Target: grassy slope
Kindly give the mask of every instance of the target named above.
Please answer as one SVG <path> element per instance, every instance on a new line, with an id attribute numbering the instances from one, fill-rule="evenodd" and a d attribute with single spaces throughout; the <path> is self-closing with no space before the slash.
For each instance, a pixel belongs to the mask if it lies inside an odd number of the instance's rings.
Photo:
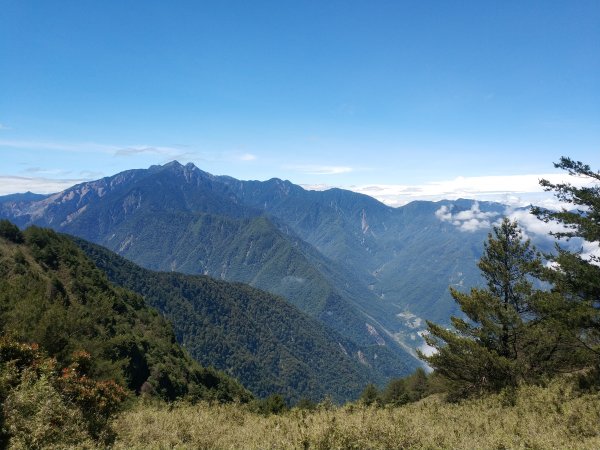
<path id="1" fill-rule="evenodd" d="M 332 410 L 322 409 L 312 412 L 295 410 L 280 416 L 260 416 L 232 406 L 212 407 L 204 405 L 171 409 L 164 407 L 139 407 L 123 414 L 115 423 L 119 434 L 115 448 L 201 448 L 222 449 L 231 448 L 258 449 L 403 449 L 497 449 L 501 448 L 568 449 L 600 449 L 600 399 L 598 394 L 577 395 L 563 383 L 555 382 L 549 388 L 523 387 L 517 391 L 514 402 L 506 395 L 497 395 L 458 404 L 447 404 L 438 397 L 429 397 L 418 403 L 396 408 L 376 408 L 351 405 Z"/>

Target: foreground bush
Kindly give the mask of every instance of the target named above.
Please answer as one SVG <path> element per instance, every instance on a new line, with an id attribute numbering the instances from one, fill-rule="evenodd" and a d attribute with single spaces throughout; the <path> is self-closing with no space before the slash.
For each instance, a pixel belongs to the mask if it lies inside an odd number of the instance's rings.
<path id="1" fill-rule="evenodd" d="M 447 403 L 440 397 L 433 396 L 407 406 L 378 408 L 361 405 L 349 405 L 339 408 L 318 408 L 313 412 L 295 409 L 281 415 L 263 416 L 236 405 L 154 406 L 140 406 L 119 416 L 114 425 L 118 434 L 115 449 L 145 448 L 264 449 L 349 449 L 455 448 L 472 449 L 529 448 L 540 449 L 559 448 L 600 449 L 600 399 L 598 394 L 579 394 L 566 382 L 555 382 L 547 388 L 525 386 L 516 390 L 456 404 Z"/>
<path id="2" fill-rule="evenodd" d="M 108 444 L 115 438 L 109 423 L 127 395 L 124 389 L 111 381 L 96 381 L 87 377 L 86 370 L 91 364 L 90 355 L 82 351 L 73 356 L 73 363 L 59 372 L 55 359 L 49 358 L 34 344 L 22 344 L 5 337 L 0 337 L 0 448 L 18 448 L 31 449 L 76 447 L 81 448 L 93 447 L 94 443 Z"/>

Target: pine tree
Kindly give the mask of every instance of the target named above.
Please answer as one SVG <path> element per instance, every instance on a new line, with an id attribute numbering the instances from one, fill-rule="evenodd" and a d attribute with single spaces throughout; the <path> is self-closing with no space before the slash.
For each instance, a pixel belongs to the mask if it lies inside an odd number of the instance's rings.
<path id="1" fill-rule="evenodd" d="M 529 349 L 533 342 L 529 335 L 529 328 L 535 324 L 535 300 L 540 291 L 533 288 L 532 280 L 540 274 L 542 267 L 540 255 L 532 247 L 529 241 L 524 241 L 517 223 L 505 218 L 499 226 L 495 226 L 485 245 L 484 253 L 478 265 L 487 284 L 486 288 L 474 288 L 467 294 L 451 288 L 451 294 L 467 318 L 451 317 L 455 330 L 449 330 L 428 321 L 429 334 L 426 338 L 428 344 L 436 348 L 437 352 L 430 356 L 421 355 L 434 369 L 453 382 L 456 395 L 467 395 L 498 389 L 515 384 L 524 377 Z"/>
<path id="2" fill-rule="evenodd" d="M 531 210 L 541 220 L 562 224 L 565 229 L 551 234 L 560 239 L 580 238 L 587 251 L 571 252 L 557 245 L 555 254 L 544 256 L 555 264 L 544 268 L 539 254 L 522 237 L 516 223 L 505 219 L 488 238 L 479 266 L 487 283 L 487 289 L 473 289 L 468 293 L 450 291 L 468 319 L 452 318 L 455 331 L 428 322 L 430 335 L 426 339 L 438 352 L 428 357 L 421 355 L 439 374 L 451 382 L 452 395 L 468 395 L 515 385 L 521 381 L 529 382 L 566 372 L 581 372 L 586 382 L 600 384 L 600 257 L 598 251 L 600 239 L 600 172 L 593 172 L 588 165 L 564 157 L 554 166 L 564 169 L 571 175 L 588 178 L 594 183 L 580 188 L 568 183 L 553 184 L 546 180 L 539 182 L 548 191 L 555 191 L 556 198 L 575 207 L 571 210 L 552 211 L 536 207 Z M 545 289 L 533 288 L 536 277 L 545 283 Z"/>
<path id="3" fill-rule="evenodd" d="M 426 396 L 428 389 L 428 380 L 426 372 L 423 368 L 419 367 L 415 371 L 414 373 L 405 378 L 406 382 L 406 389 L 408 393 L 410 401 L 417 401 Z"/>
<path id="4" fill-rule="evenodd" d="M 396 406 L 418 401 L 427 395 L 429 390 L 427 374 L 423 368 L 417 368 L 414 373 L 403 378 L 391 379 L 381 393 L 380 398 L 381 403 L 394 405 Z"/>
<path id="5" fill-rule="evenodd" d="M 388 404 L 392 405 L 397 406 L 403 405 L 410 402 L 410 398 L 406 386 L 406 380 L 403 378 L 397 378 L 399 379 L 394 379 L 389 382 L 383 391 L 381 396 L 383 404 Z"/>
<path id="6" fill-rule="evenodd" d="M 554 166 L 565 170 L 571 175 L 586 179 L 591 182 L 588 186 L 576 187 L 569 183 L 554 184 L 546 180 L 539 181 L 546 191 L 554 191 L 558 200 L 573 205 L 574 209 L 563 208 L 559 211 L 553 211 L 537 207 L 532 208 L 532 213 L 545 222 L 553 222 L 563 225 L 564 230 L 550 233 L 560 239 L 581 238 L 588 248 L 588 254 L 567 251 L 557 245 L 555 255 L 548 257 L 554 261 L 554 269 L 546 271 L 545 279 L 553 284 L 552 292 L 556 294 L 553 302 L 540 305 L 540 313 L 553 322 L 572 343 L 568 357 L 563 360 L 563 371 L 574 371 L 586 367 L 595 368 L 596 373 L 600 372 L 600 259 L 598 249 L 600 238 L 600 172 L 595 172 L 587 165 L 563 156 Z"/>
<path id="7" fill-rule="evenodd" d="M 537 207 L 532 208 L 532 212 L 545 222 L 554 221 L 562 224 L 566 227 L 565 231 L 550 233 L 559 238 L 580 237 L 590 242 L 598 243 L 600 239 L 600 183 L 600 172 L 594 172 L 589 166 L 579 161 L 574 161 L 567 157 L 561 157 L 560 162 L 553 165 L 567 171 L 569 175 L 589 179 L 594 184 L 589 186 L 577 187 L 569 183 L 560 183 L 554 184 L 542 178 L 540 185 L 547 191 L 554 191 L 558 200 L 575 205 L 577 210 L 568 210 L 564 208 L 559 211 L 553 211 Z M 597 256 L 591 259 L 599 263 L 600 259 Z"/>
<path id="8" fill-rule="evenodd" d="M 364 389 L 360 396 L 360 401 L 366 405 L 378 404 L 379 400 L 379 396 L 380 398 L 379 392 L 377 388 L 374 384 L 370 383 Z"/>

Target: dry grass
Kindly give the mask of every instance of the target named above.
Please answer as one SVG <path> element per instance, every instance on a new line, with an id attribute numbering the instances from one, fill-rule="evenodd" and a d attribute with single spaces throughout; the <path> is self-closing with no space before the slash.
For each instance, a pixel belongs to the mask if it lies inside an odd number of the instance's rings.
<path id="1" fill-rule="evenodd" d="M 431 397 L 418 403 L 399 408 L 379 408 L 350 405 L 330 410 L 323 409 L 312 412 L 294 410 L 282 415 L 266 417 L 249 412 L 244 407 L 234 405 L 156 406 L 140 406 L 121 415 L 114 424 L 119 437 L 114 447 L 120 449 L 397 449 L 407 448 L 424 449 L 503 449 L 507 448 L 548 449 L 558 448 L 600 449 L 600 398 L 597 394 L 575 395 L 565 384 L 555 383 L 547 388 L 523 387 L 514 396 L 500 395 L 458 404 L 447 404 L 439 398 Z"/>

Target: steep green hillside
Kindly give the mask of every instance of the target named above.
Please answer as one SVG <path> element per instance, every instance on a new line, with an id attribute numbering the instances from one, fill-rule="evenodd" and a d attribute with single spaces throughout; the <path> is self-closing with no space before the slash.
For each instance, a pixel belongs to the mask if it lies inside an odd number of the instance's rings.
<path id="1" fill-rule="evenodd" d="M 242 284 L 220 281 L 204 276 L 193 276 L 176 273 L 154 272 L 140 267 L 100 246 L 76 238 L 77 243 L 98 266 L 107 273 L 111 281 L 142 294 L 147 302 L 163 313 L 174 325 L 177 338 L 202 364 L 210 364 L 233 375 L 260 397 L 279 392 L 295 402 L 302 397 L 318 400 L 329 394 L 339 401 L 355 398 L 369 381 L 383 381 L 376 371 L 359 362 L 358 353 L 360 349 L 353 343 L 330 331 L 321 324 L 278 297 Z"/>
<path id="2" fill-rule="evenodd" d="M 203 274 L 222 279 L 244 282 L 284 297 L 304 312 L 322 321 L 336 331 L 366 348 L 378 343 L 367 331 L 366 322 L 377 328 L 377 324 L 358 309 L 359 301 L 378 300 L 334 263 L 321 255 L 311 247 L 293 235 L 285 234 L 270 221 L 263 217 L 237 219 L 207 214 L 157 212 L 153 214 L 137 214 L 125 224 L 113 228 L 111 236 L 99 243 L 113 249 L 116 242 L 127 242 L 118 248 L 121 255 L 145 267 L 156 270 L 172 270 L 190 274 Z M 390 359 L 388 376 L 394 376 L 405 368 Z M 415 363 L 407 362 L 406 367 L 413 368 Z M 387 346 L 394 346 L 394 342 L 388 339 Z M 372 303 L 369 308 L 377 308 L 377 303 Z M 385 362 L 384 357 L 380 362 L 382 367 Z M 386 354 L 382 350 L 380 357 Z"/>
<path id="3" fill-rule="evenodd" d="M 0 333 L 23 342 L 35 342 L 62 366 L 70 365 L 73 352 L 85 351 L 91 354 L 93 363 L 89 373 L 96 379 L 114 379 L 136 392 L 144 391 L 168 399 L 186 396 L 193 399 L 212 398 L 223 400 L 249 400 L 250 394 L 233 379 L 213 369 L 204 369 L 191 359 L 177 343 L 171 327 L 156 311 L 147 307 L 142 297 L 128 290 L 112 285 L 107 278 L 71 240 L 52 231 L 33 226 L 22 232 L 7 221 L 0 221 Z"/>

